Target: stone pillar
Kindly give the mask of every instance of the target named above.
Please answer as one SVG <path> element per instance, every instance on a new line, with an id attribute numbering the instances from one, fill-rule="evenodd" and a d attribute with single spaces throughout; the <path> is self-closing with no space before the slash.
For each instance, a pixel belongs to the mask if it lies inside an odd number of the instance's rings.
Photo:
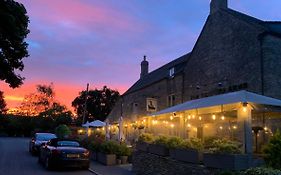
<path id="1" fill-rule="evenodd" d="M 244 103 L 238 108 L 237 112 L 238 128 L 239 132 L 239 139 L 240 137 L 243 145 L 243 152 L 247 154 L 251 154 L 253 150 L 252 149 L 252 126 L 251 122 L 252 118 L 251 114 L 252 112 L 252 107 L 248 104 Z"/>
<path id="2" fill-rule="evenodd" d="M 182 113 L 181 115 L 180 113 L 179 124 L 179 129 L 178 127 L 179 131 L 179 136 L 182 138 L 186 138 L 185 129 L 185 128 L 184 113 Z"/>
<path id="3" fill-rule="evenodd" d="M 148 117 L 147 120 L 147 128 L 149 129 L 145 130 L 150 133 L 152 133 L 152 117 Z"/>

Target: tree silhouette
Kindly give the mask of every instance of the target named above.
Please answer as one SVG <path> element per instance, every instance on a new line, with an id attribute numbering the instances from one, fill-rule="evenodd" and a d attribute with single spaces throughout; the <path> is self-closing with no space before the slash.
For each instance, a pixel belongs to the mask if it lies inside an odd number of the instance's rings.
<path id="1" fill-rule="evenodd" d="M 24 69 L 24 65 L 22 59 L 28 56 L 27 48 L 28 44 L 24 40 L 29 32 L 28 27 L 29 19 L 25 7 L 21 4 L 12 0 L 1 0 L 0 3 L 0 63 L 0 80 L 2 80 L 9 84 L 10 87 L 14 88 L 20 86 L 23 82 L 24 78 L 15 72 L 21 71 Z"/>
<path id="2" fill-rule="evenodd" d="M 72 103 L 73 108 L 74 107 L 77 114 L 80 119 L 83 117 L 84 107 L 85 101 L 87 96 L 86 111 L 87 111 L 86 120 L 88 121 L 99 120 L 104 121 L 118 99 L 120 95 L 118 91 L 110 89 L 105 86 L 102 89 L 98 90 L 99 89 L 91 90 L 90 90 L 86 96 L 86 91 L 84 91 L 80 92 L 80 96 L 76 97 Z"/>
<path id="3" fill-rule="evenodd" d="M 2 114 L 6 112 L 7 111 L 6 107 L 6 103 L 4 99 L 4 95 L 2 91 L 0 91 L 0 114 Z"/>
<path id="4" fill-rule="evenodd" d="M 25 97 L 19 108 L 20 114 L 19 112 L 20 115 L 31 116 L 38 116 L 55 118 L 59 116 L 63 116 L 67 118 L 71 118 L 72 117 L 72 113 L 68 110 L 67 110 L 66 106 L 62 105 L 58 102 L 55 100 L 55 96 L 53 84 L 48 85 L 37 85 L 36 88 L 36 92 L 30 94 L 26 96 Z"/>

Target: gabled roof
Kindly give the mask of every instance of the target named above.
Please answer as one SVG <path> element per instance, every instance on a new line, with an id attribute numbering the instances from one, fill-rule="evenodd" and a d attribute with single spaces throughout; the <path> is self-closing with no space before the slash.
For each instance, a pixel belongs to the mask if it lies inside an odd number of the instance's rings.
<path id="1" fill-rule="evenodd" d="M 190 54 L 189 53 L 187 54 L 182 56 L 176 59 L 157 69 L 146 75 L 142 78 L 140 79 L 123 94 L 124 95 L 128 94 L 146 87 L 147 86 L 151 85 L 166 78 L 168 78 L 169 74 L 169 69 L 174 67 L 175 69 L 175 75 L 182 72 L 185 66 Z"/>
<path id="2" fill-rule="evenodd" d="M 249 24 L 254 26 L 263 28 L 265 31 L 266 32 L 272 33 L 274 34 L 281 35 L 281 22 L 273 21 L 264 21 L 253 17 L 239 12 L 228 8 L 229 9 L 221 9 L 224 11 L 240 20 L 241 20 Z"/>
<path id="3" fill-rule="evenodd" d="M 152 114 L 153 115 L 159 115 L 169 113 L 177 112 L 196 109 L 216 106 L 229 104 L 240 103 L 238 102 L 245 103 L 249 103 L 265 105 L 277 106 L 281 107 L 281 100 L 276 99 L 249 92 L 244 90 L 241 91 L 233 92 L 225 94 L 208 97 L 195 100 L 188 101 L 184 103 L 168 108 Z"/>

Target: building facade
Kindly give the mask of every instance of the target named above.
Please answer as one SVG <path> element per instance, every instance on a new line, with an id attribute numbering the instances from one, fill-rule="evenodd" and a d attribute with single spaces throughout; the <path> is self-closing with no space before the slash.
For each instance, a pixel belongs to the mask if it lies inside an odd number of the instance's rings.
<path id="1" fill-rule="evenodd" d="M 149 64 L 145 57 L 141 64 L 141 75 L 139 80 L 124 93 L 109 115 L 108 120 L 111 124 L 119 122 L 119 128 L 124 129 L 121 133 L 125 133 L 126 139 L 134 139 L 142 132 L 149 132 L 155 134 L 173 135 L 188 138 L 193 137 L 202 138 L 206 136 L 219 136 L 241 141 L 244 145 L 248 145 L 248 153 L 252 148 L 252 128 L 263 128 L 262 137 L 255 146 L 257 151 L 276 129 L 280 128 L 281 118 L 280 110 L 267 103 L 268 97 L 281 100 L 281 22 L 263 21 L 228 8 L 227 0 L 212 0 L 210 4 L 210 13 L 192 51 L 149 73 Z M 232 97 L 232 92 L 240 92 L 237 94 L 255 94 L 252 102 L 242 101 L 229 104 L 225 102 L 211 106 L 202 106 L 201 103 L 208 103 L 209 97 L 218 96 L 213 99 L 220 99 L 222 94 L 228 94 L 224 97 Z M 187 107 L 181 110 L 181 104 L 201 106 L 200 108 L 192 107 Z M 265 101 L 255 101 L 255 98 L 259 98 L 260 94 Z M 120 119 L 121 115 L 124 125 L 120 127 Z M 205 99 L 198 103 L 197 99 Z M 244 106 L 248 107 L 244 112 Z M 161 112 L 167 109 L 167 113 Z M 242 137 L 247 135 L 247 139 Z"/>

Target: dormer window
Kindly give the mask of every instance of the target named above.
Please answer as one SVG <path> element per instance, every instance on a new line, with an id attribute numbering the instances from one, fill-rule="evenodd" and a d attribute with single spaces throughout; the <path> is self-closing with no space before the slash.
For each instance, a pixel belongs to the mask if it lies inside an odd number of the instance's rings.
<path id="1" fill-rule="evenodd" d="M 170 77 L 174 77 L 175 72 L 175 68 L 173 67 L 169 69 L 169 75 Z"/>

